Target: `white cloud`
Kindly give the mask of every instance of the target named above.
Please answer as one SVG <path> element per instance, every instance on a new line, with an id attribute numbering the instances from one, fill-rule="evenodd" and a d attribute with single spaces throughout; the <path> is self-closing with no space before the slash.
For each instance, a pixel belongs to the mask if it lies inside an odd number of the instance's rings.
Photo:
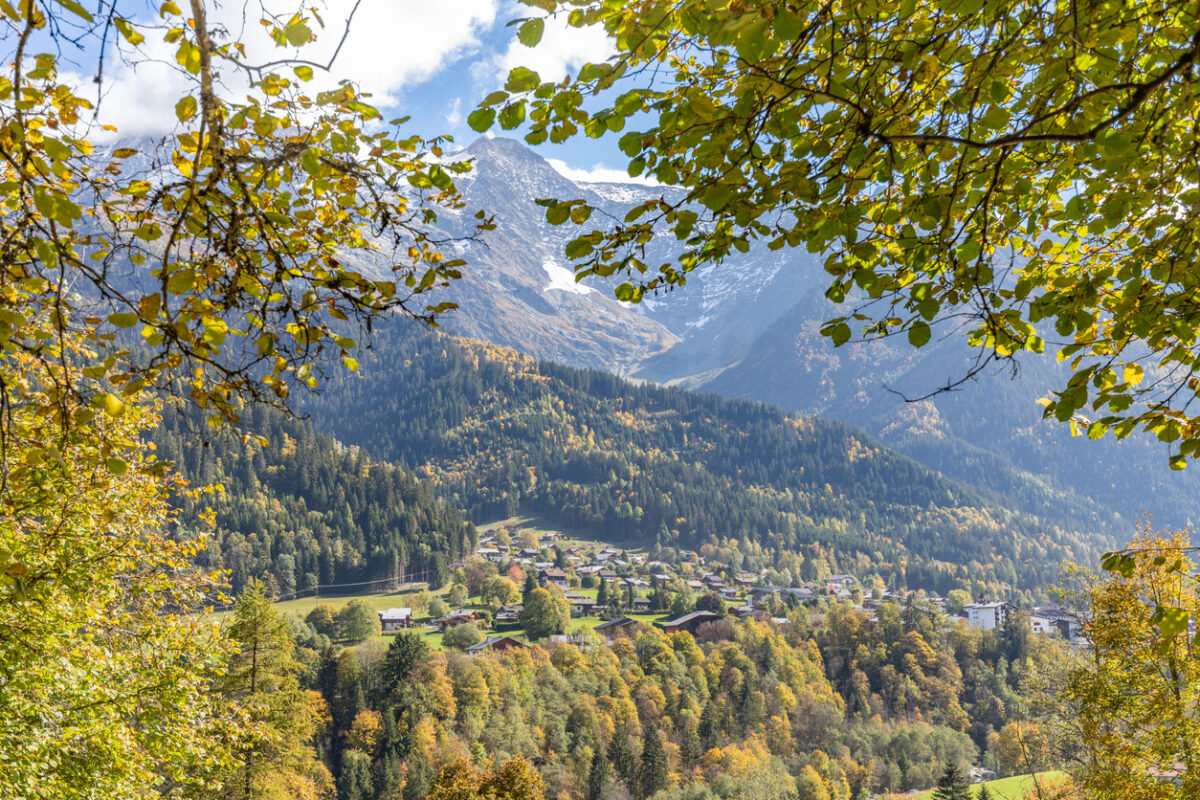
<path id="1" fill-rule="evenodd" d="M 568 25 L 564 16 L 546 17 L 543 36 L 538 45 L 532 48 L 526 47 L 514 38 L 506 51 L 498 60 L 499 74 L 504 75 L 515 66 L 524 66 L 537 72 L 543 80 L 557 81 L 568 75 L 574 77 L 580 67 L 587 63 L 603 62 L 615 53 L 615 46 L 601 26 L 575 28 Z"/>
<path id="2" fill-rule="evenodd" d="M 351 77 L 362 90 L 373 95 L 371 102 L 381 108 L 395 104 L 399 90 L 419 84 L 453 62 L 481 49 L 480 37 L 496 20 L 499 0 L 446 0 L 438 4 L 419 0 L 363 0 L 330 72 L 318 72 L 313 84 L 322 88 Z M 135 55 L 136 65 L 115 56 L 106 64 L 101 122 L 117 126 L 122 137 L 169 133 L 176 127 L 174 105 L 181 95 L 194 87 L 194 80 L 174 64 L 174 46 L 163 43 L 159 32 L 147 30 L 147 39 Z M 247 47 L 246 62 L 255 63 L 297 55 L 318 63 L 328 63 L 345 31 L 345 19 L 356 0 L 327 0 L 317 8 L 327 27 L 315 28 L 317 40 L 300 50 L 276 48 L 258 21 L 260 4 L 231 0 L 210 12 L 209 28 L 222 27 Z M 237 97 L 245 89 L 244 76 L 224 64 L 225 96 Z M 298 0 L 269 0 L 261 5 L 286 20 L 299 4 Z M 91 76 L 72 76 L 82 84 Z"/>
<path id="3" fill-rule="evenodd" d="M 439 2 L 424 0 L 363 0 L 332 71 L 333 76 L 339 78 L 351 77 L 365 89 L 376 94 L 374 103 L 388 106 L 399 89 L 425 80 L 453 61 L 460 59 L 480 47 L 479 35 L 495 23 L 498 7 L 498 0 L 443 0 Z M 327 8 L 321 12 L 327 26 L 315 44 L 304 49 L 314 61 L 328 61 L 345 27 L 341 23 L 353 6 L 355 0 L 327 0 Z M 284 7 L 295 5 L 286 1 Z"/>
<path id="4" fill-rule="evenodd" d="M 547 163 L 559 174 L 575 183 L 613 183 L 636 184 L 650 186 L 660 186 L 658 182 L 645 176 L 630 177 L 625 170 L 609 168 L 599 163 L 595 164 L 591 169 L 573 168 L 560 159 L 547 158 Z"/>
<path id="5" fill-rule="evenodd" d="M 445 116 L 446 123 L 452 128 L 456 127 L 461 123 L 462 119 L 461 109 L 462 101 L 461 96 L 454 99 L 449 111 Z"/>

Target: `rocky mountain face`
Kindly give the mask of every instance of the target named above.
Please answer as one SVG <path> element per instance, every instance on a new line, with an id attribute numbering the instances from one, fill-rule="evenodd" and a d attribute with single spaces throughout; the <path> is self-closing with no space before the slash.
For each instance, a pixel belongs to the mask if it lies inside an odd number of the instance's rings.
<path id="1" fill-rule="evenodd" d="M 1159 524 L 1178 525 L 1200 517 L 1200 486 L 1193 475 L 1168 471 L 1165 451 L 1148 442 L 1093 442 L 1071 437 L 1064 426 L 1041 420 L 1037 401 L 1063 378 L 1049 359 L 1025 359 L 1014 370 L 995 370 L 956 390 L 913 404 L 901 397 L 922 395 L 963 374 L 973 356 L 956 337 L 914 351 L 906 345 L 854 344 L 835 349 L 819 332 L 821 322 L 835 313 L 822 294 L 826 279 L 815 256 L 801 250 L 757 250 L 689 275 L 686 286 L 635 305 L 620 304 L 602 281 L 577 284 L 562 249 L 579 228 L 547 225 L 537 198 L 586 199 L 611 218 L 621 220 L 630 206 L 649 197 L 672 196 L 676 189 L 628 184 L 571 182 L 519 141 L 481 138 L 459 156 L 475 158 L 475 171 L 460 180 L 470 213 L 481 207 L 496 217 L 497 229 L 457 247 L 468 263 L 464 279 L 445 294 L 461 307 L 445 320 L 448 328 L 463 335 L 511 347 L 541 358 L 662 383 L 682 385 L 836 418 L 864 427 L 886 444 L 990 496 L 1041 513 L 1053 506 L 1077 508 L 1079 515 L 1122 535 L 1142 513 L 1151 512 Z M 663 235 L 651 244 L 649 264 L 668 259 L 678 243 Z M 463 236 L 472 217 L 465 211 L 461 218 L 440 221 L 448 235 Z"/>
<path id="2" fill-rule="evenodd" d="M 617 302 L 604 282 L 577 283 L 563 255 L 564 246 L 580 229 L 572 225 L 556 226 L 547 224 L 537 198 L 586 199 L 600 210 L 593 220 L 609 216 L 621 220 L 630 206 L 652 196 L 675 195 L 677 190 L 632 184 L 572 183 L 520 142 L 504 139 L 480 139 L 460 155 L 475 158 L 475 171 L 458 180 L 471 212 L 481 207 L 496 216 L 497 228 L 477 240 L 460 244 L 457 252 L 469 262 L 462 280 L 444 295 L 460 304 L 460 310 L 446 321 L 458 333 L 518 349 L 537 357 L 665 382 L 706 374 L 741 361 L 767 326 L 805 296 L 806 286 L 795 274 L 794 256 L 780 252 L 768 260 L 744 258 L 721 269 L 690 276 L 687 287 L 634 306 Z M 651 260 L 669 258 L 676 241 L 662 236 L 650 248 Z M 464 236 L 472 219 L 467 213 L 462 220 L 442 220 L 448 235 Z"/>

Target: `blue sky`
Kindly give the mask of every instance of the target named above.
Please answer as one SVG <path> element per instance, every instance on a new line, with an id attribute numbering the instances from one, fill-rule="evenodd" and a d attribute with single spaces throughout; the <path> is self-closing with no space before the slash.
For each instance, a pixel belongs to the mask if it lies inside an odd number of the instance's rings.
<path id="1" fill-rule="evenodd" d="M 505 25 L 513 19 L 542 13 L 512 0 L 361 0 L 345 43 L 330 73 L 313 81 L 320 86 L 348 77 L 375 96 L 373 102 L 390 117 L 411 116 L 408 131 L 427 137 L 448 132 L 464 148 L 478 136 L 465 121 L 482 97 L 503 84 L 509 68 L 518 64 L 535 68 L 546 79 L 575 74 L 585 62 L 605 60 L 613 49 L 601 30 L 573 30 L 563 22 L 549 19 L 541 45 L 531 50 L 516 41 L 516 27 Z M 183 92 L 191 90 L 190 80 L 174 63 L 174 47 L 161 42 L 162 34 L 149 27 L 153 17 L 145 16 L 147 40 L 136 56 L 113 54 L 106 63 L 101 121 L 116 125 L 122 137 L 170 133 L 174 126 L 174 105 Z M 256 18 L 260 2 L 272 13 L 290 16 L 300 0 L 229 0 L 211 5 L 210 26 L 224 26 L 234 38 L 247 44 L 250 57 L 277 58 L 282 54 L 268 42 Z M 537 150 L 568 174 L 612 179 L 623 174 L 626 161 L 616 146 L 616 136 L 594 141 L 581 136 L 563 145 L 540 145 Z M 342 35 L 345 17 L 355 0 L 316 0 L 327 27 L 318 31 L 317 41 L 303 50 L 304 57 L 325 62 Z M 75 69 L 81 83 L 90 79 L 95 63 L 84 53 Z M 241 11 L 251 6 L 255 12 L 249 19 Z M 496 133 L 516 137 L 520 132 Z"/>

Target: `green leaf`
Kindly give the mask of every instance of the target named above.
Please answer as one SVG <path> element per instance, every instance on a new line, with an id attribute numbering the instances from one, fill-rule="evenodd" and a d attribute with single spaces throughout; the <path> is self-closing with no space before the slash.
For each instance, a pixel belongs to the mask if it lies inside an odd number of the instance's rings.
<path id="1" fill-rule="evenodd" d="M 830 337 L 835 347 L 839 347 L 847 342 L 851 337 L 851 329 L 846 323 L 836 323 L 822 329 L 821 333 L 826 336 Z"/>
<path id="2" fill-rule="evenodd" d="M 922 321 L 917 321 L 908 329 L 908 341 L 913 346 L 919 348 L 925 345 L 931 339 L 931 330 L 928 324 Z"/>
<path id="3" fill-rule="evenodd" d="M 544 31 L 544 19 L 540 18 L 536 18 L 525 21 L 518 30 L 518 38 L 521 43 L 528 47 L 535 47 L 540 41 Z"/>
<path id="4" fill-rule="evenodd" d="M 499 115 L 499 121 L 502 128 L 506 130 L 510 130 L 519 126 L 525 120 L 525 103 L 523 100 L 505 106 L 501 111 Z"/>
<path id="5" fill-rule="evenodd" d="M 570 206 L 565 204 L 559 204 L 547 208 L 546 215 L 547 222 L 553 225 L 560 225 L 568 220 L 570 213 Z"/>
<path id="6" fill-rule="evenodd" d="M 288 42 L 295 47 L 300 47 L 308 43 L 312 37 L 312 31 L 304 21 L 299 21 L 287 26 L 284 31 L 285 36 Z"/>
<path id="7" fill-rule="evenodd" d="M 115 457 L 111 457 L 106 460 L 106 466 L 110 473 L 117 475 L 122 475 L 126 473 L 128 466 L 126 462 L 123 459 Z"/>
<path id="8" fill-rule="evenodd" d="M 517 67 L 510 71 L 505 88 L 508 92 L 515 93 L 525 92 L 537 87 L 540 81 L 539 77 L 537 73 L 525 67 Z"/>
<path id="9" fill-rule="evenodd" d="M 594 247 L 589 241 L 582 239 L 575 239 L 568 243 L 565 248 L 565 254 L 568 259 L 577 259 L 585 257 L 593 252 Z"/>
<path id="10" fill-rule="evenodd" d="M 476 110 L 469 115 L 467 121 L 469 126 L 474 130 L 481 133 L 489 129 L 495 120 L 496 114 L 495 110 L 491 108 L 482 108 Z"/>
<path id="11" fill-rule="evenodd" d="M 110 323 L 118 327 L 124 328 L 128 328 L 136 325 L 139 321 L 138 315 L 131 313 L 115 313 L 109 315 L 107 318 Z"/>
<path id="12" fill-rule="evenodd" d="M 305 82 L 310 81 L 313 77 L 313 69 L 306 65 L 299 65 L 294 67 L 293 68 L 293 72 L 300 80 Z"/>
<path id="13" fill-rule="evenodd" d="M 176 295 L 180 295 L 189 291 L 193 288 L 195 277 L 193 270 L 182 270 L 172 275 L 167 282 L 167 291 L 172 294 Z"/>

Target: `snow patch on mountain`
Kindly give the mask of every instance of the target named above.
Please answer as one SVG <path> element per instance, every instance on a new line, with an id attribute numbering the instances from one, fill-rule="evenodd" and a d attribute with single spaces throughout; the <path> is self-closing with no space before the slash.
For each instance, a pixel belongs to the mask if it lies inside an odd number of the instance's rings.
<path id="1" fill-rule="evenodd" d="M 574 273 L 551 259 L 543 262 L 542 266 L 549 278 L 549 282 L 542 291 L 557 290 L 583 295 L 595 292 L 595 290 L 576 282 Z"/>

